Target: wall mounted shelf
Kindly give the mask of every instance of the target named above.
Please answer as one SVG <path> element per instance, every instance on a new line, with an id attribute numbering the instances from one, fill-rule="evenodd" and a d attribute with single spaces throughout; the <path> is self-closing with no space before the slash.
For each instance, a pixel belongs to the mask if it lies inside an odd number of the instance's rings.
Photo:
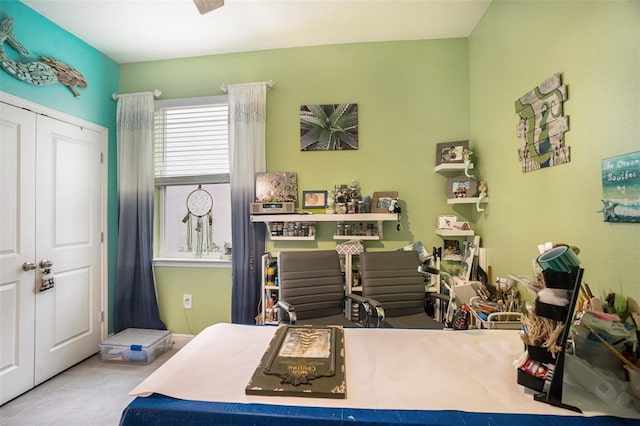
<path id="1" fill-rule="evenodd" d="M 440 173 L 447 172 L 462 171 L 465 169 L 464 164 L 465 163 L 443 163 L 435 167 L 434 171 Z M 469 170 L 473 169 L 475 164 L 471 163 L 470 162 L 468 169 Z"/>
<path id="2" fill-rule="evenodd" d="M 479 197 L 469 197 L 467 198 L 453 198 L 447 199 L 447 203 L 450 204 L 475 204 L 479 201 Z M 488 203 L 489 199 L 490 198 L 486 197 L 482 199 L 481 203 Z"/>
<path id="3" fill-rule="evenodd" d="M 254 215 L 250 216 L 250 222 L 262 222 L 266 223 L 277 222 L 363 222 L 370 222 L 374 221 L 379 222 L 397 220 L 397 215 L 393 213 L 364 213 L 362 214 L 276 214 Z"/>
<path id="4" fill-rule="evenodd" d="M 291 223 L 306 224 L 322 222 L 331 222 L 338 223 L 342 222 L 357 223 L 357 222 L 366 223 L 376 222 L 377 226 L 375 235 L 339 235 L 336 233 L 333 238 L 335 240 L 379 240 L 383 238 L 383 222 L 388 221 L 394 221 L 398 220 L 398 216 L 394 213 L 366 213 L 362 214 L 284 214 L 250 215 L 250 222 L 258 222 L 265 223 L 268 229 L 268 235 L 270 239 L 274 241 L 281 240 L 295 240 L 300 241 L 311 240 L 315 240 L 316 234 L 306 236 L 274 235 L 272 225 L 278 223 Z"/>
<path id="5" fill-rule="evenodd" d="M 470 230 L 445 229 L 444 229 L 437 229 L 436 233 L 440 236 L 446 237 L 461 236 L 473 236 L 475 235 L 475 231 L 470 229 Z"/>

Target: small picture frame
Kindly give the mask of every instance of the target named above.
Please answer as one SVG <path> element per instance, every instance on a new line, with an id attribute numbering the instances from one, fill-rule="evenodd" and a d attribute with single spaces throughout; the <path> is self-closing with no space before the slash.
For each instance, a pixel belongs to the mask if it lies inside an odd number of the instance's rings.
<path id="1" fill-rule="evenodd" d="M 438 216 L 437 227 L 439 229 L 453 229 L 455 223 L 457 223 L 458 218 L 454 215 L 440 215 Z"/>
<path id="2" fill-rule="evenodd" d="M 469 144 L 468 140 L 462 140 L 464 141 L 459 141 L 438 143 L 436 146 L 436 166 L 441 164 L 450 163 L 464 163 L 464 151 L 468 150 Z"/>
<path id="3" fill-rule="evenodd" d="M 307 190 L 303 191 L 302 202 L 302 208 L 308 209 L 319 208 L 326 208 L 327 204 L 327 199 L 328 191 L 324 190 Z"/>
<path id="4" fill-rule="evenodd" d="M 475 177 L 460 176 L 458 177 L 452 177 L 447 180 L 446 188 L 446 192 L 447 198 L 451 199 L 458 198 L 468 198 L 472 197 L 476 194 L 477 190 L 477 181 Z"/>
<path id="5" fill-rule="evenodd" d="M 471 229 L 468 222 L 454 222 L 453 225 L 452 229 L 462 231 L 466 231 L 471 230 Z"/>
<path id="6" fill-rule="evenodd" d="M 460 261 L 462 258 L 462 253 L 460 247 L 460 242 L 457 240 L 443 240 L 443 255 L 442 259 L 450 261 Z"/>
<path id="7" fill-rule="evenodd" d="M 372 198 L 371 213 L 390 213 L 389 208 L 391 204 L 392 200 L 397 199 L 398 195 L 398 191 L 388 191 L 386 192 L 374 192 Z"/>

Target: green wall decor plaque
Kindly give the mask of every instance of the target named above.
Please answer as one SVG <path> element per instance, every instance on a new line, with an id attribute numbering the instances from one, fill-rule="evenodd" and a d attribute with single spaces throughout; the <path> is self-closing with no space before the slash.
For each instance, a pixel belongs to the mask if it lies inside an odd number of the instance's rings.
<path id="1" fill-rule="evenodd" d="M 341 326 L 297 326 L 281 325 L 276 331 L 251 379 L 244 390 L 246 394 L 254 395 L 315 397 L 341 399 L 346 398 L 344 332 Z"/>
<path id="2" fill-rule="evenodd" d="M 557 73 L 550 77 L 538 86 L 515 101 L 515 110 L 519 118 L 519 123 L 517 129 L 518 136 L 521 140 L 521 146 L 518 151 L 519 159 L 522 164 L 522 171 L 527 172 L 570 162 L 570 147 L 565 144 L 564 135 L 569 129 L 568 116 L 564 116 L 563 104 L 567 99 L 567 86 L 562 84 L 561 74 Z"/>

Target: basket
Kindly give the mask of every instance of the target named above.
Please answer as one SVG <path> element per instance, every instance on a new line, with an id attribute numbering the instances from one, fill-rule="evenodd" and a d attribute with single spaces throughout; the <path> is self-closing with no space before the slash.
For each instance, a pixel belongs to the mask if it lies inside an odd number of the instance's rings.
<path id="1" fill-rule="evenodd" d="M 365 250 L 362 244 L 359 240 L 350 240 L 343 243 L 336 245 L 336 251 L 341 255 L 348 255 L 346 254 L 356 255 L 361 253 Z"/>
<path id="2" fill-rule="evenodd" d="M 488 314 L 486 318 L 484 318 L 478 313 L 474 307 L 479 298 L 474 296 L 469 302 L 472 307 L 471 312 L 473 320 L 473 325 L 481 329 L 499 329 L 520 330 L 522 327 L 522 314 L 518 312 L 495 312 Z"/>

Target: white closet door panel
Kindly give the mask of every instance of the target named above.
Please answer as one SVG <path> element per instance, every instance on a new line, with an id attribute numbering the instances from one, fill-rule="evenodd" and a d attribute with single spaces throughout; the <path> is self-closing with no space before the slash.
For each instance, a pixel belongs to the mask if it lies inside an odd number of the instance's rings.
<path id="1" fill-rule="evenodd" d="M 101 168 L 100 155 L 102 144 L 102 135 L 96 132 L 38 115 L 37 154 L 38 158 L 37 181 L 37 213 L 36 228 L 37 238 L 36 259 L 52 261 L 51 271 L 55 277 L 55 286 L 36 295 L 36 321 L 35 382 L 39 383 L 98 351 L 100 339 L 101 219 Z"/>
<path id="2" fill-rule="evenodd" d="M 0 404 L 4 403 L 34 386 L 34 370 L 35 270 L 25 271 L 22 266 L 25 262 L 35 262 L 35 117 L 33 113 L 0 102 Z"/>

